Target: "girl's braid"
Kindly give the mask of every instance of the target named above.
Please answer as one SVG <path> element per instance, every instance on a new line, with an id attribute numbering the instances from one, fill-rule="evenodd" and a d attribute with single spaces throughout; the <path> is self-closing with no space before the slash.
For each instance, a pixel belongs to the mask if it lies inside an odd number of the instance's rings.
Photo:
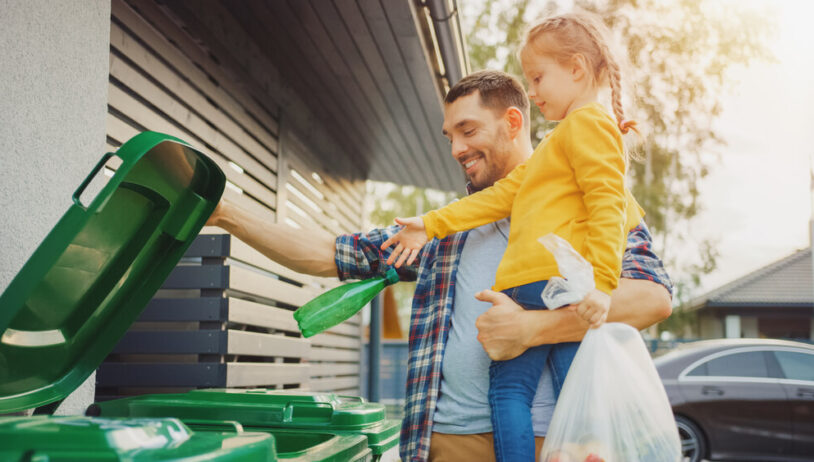
<path id="1" fill-rule="evenodd" d="M 591 39 L 599 49 L 603 57 L 608 70 L 608 77 L 612 95 L 612 107 L 617 120 L 620 131 L 625 135 L 631 129 L 638 133 L 635 121 L 625 119 L 621 99 L 621 71 L 619 66 L 605 39 L 593 23 L 586 21 L 581 15 L 568 15 L 572 20 L 586 31 Z"/>

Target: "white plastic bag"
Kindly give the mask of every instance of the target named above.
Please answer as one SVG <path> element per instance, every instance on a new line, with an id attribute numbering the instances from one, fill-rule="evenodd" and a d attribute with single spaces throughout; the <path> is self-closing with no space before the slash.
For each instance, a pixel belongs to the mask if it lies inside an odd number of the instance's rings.
<path id="1" fill-rule="evenodd" d="M 571 246 L 569 242 L 554 234 L 550 233 L 537 240 L 553 254 L 558 265 L 559 272 L 563 277 L 551 277 L 542 293 L 542 299 L 548 309 L 555 309 L 581 301 L 589 291 L 595 288 L 593 269 L 591 264 L 587 261 Z"/>
<path id="2" fill-rule="evenodd" d="M 681 446 L 673 415 L 666 393 L 640 334 L 631 326 L 619 323 L 609 323 L 587 332 L 574 359 L 559 397 L 540 458 L 544 462 L 675 462 L 681 460 Z M 595 288 L 593 268 L 567 241 L 553 234 L 549 234 L 538 239 L 555 257 L 560 273 L 566 278 L 552 277 L 541 296 L 548 307 L 558 307 L 582 300 L 587 292 Z"/>
<path id="3" fill-rule="evenodd" d="M 681 460 L 681 446 L 673 414 L 665 391 L 641 336 L 632 326 L 619 323 L 609 323 L 588 331 L 573 361 L 557 403 L 539 460 L 546 462 L 675 462 Z"/>

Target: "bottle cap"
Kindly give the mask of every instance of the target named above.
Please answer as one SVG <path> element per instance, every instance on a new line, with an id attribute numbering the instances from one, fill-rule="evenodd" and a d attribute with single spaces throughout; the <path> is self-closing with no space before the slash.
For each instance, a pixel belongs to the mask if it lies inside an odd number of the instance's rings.
<path id="1" fill-rule="evenodd" d="M 385 284 L 386 286 L 394 284 L 398 282 L 399 282 L 399 277 L 397 272 L 395 268 L 394 267 L 390 267 L 387 271 L 385 275 Z"/>

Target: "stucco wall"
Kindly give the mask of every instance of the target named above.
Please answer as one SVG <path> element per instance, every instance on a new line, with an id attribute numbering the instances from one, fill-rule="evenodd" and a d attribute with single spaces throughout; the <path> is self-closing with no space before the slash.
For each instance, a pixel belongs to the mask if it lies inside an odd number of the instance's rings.
<path id="1" fill-rule="evenodd" d="M 4 289 L 71 203 L 71 195 L 104 151 L 109 53 L 110 0 L 0 0 L 0 155 L 0 211 L 0 292 Z M 92 379 L 77 393 L 83 402 L 92 399 Z M 81 411 L 82 402 L 72 406 L 65 404 L 61 412 Z"/>

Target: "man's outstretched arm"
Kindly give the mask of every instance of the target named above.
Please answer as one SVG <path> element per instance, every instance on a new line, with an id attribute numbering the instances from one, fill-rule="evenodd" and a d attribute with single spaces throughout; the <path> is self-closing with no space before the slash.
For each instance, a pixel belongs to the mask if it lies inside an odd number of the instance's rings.
<path id="1" fill-rule="evenodd" d="M 305 229 L 297 229 L 284 224 L 273 223 L 259 219 L 253 215 L 226 201 L 221 201 L 205 225 L 220 227 L 269 258 L 297 272 L 318 276 L 336 277 L 338 272 L 335 260 L 335 237 L 321 230 Z"/>
<path id="2" fill-rule="evenodd" d="M 545 344 L 581 341 L 588 329 L 588 324 L 572 310 L 565 308 L 554 310 L 525 310 L 504 294 L 487 290 L 478 293 L 478 299 L 492 303 L 492 307 L 477 319 L 476 326 L 479 331 L 478 338 L 491 360 L 507 360 L 518 356 L 530 347 Z M 618 286 L 611 294 L 611 304 L 607 322 L 623 322 L 639 329 L 643 329 L 667 318 L 672 312 L 670 294 L 665 287 L 657 283 L 646 280 L 621 278 Z"/>

